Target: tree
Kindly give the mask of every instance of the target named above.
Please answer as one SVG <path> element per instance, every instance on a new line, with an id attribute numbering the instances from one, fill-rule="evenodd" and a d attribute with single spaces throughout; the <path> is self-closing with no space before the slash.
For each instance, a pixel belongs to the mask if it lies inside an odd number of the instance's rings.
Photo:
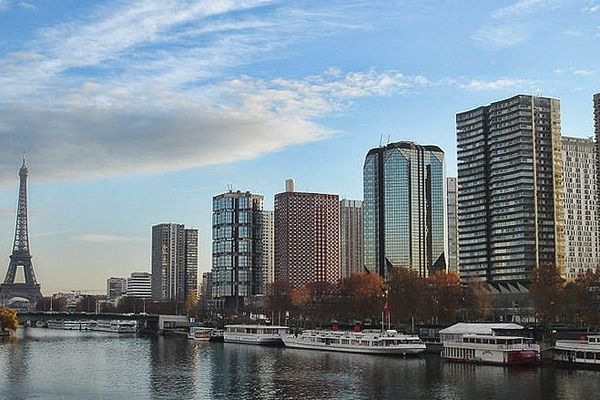
<path id="1" fill-rule="evenodd" d="M 17 314 L 15 310 L 3 306 L 0 310 L 0 333 L 11 332 L 16 330 L 19 324 Z"/>
<path id="2" fill-rule="evenodd" d="M 188 316 L 193 317 L 197 316 L 198 314 L 198 297 L 196 293 L 192 292 L 187 296 L 186 303 L 186 311 Z"/>
<path id="3" fill-rule="evenodd" d="M 487 285 L 483 282 L 476 281 L 468 283 L 464 290 L 463 303 L 463 307 L 467 314 L 466 318 L 469 320 L 477 320 L 475 321 L 487 320 L 492 315 L 492 311 L 490 295 Z"/>
<path id="4" fill-rule="evenodd" d="M 364 320 L 369 319 L 377 319 L 383 308 L 384 294 L 387 288 L 383 280 L 378 274 L 368 273 L 355 273 L 348 277 L 343 279 L 340 284 L 339 295 L 339 300 L 336 308 L 338 312 L 339 318 Z"/>
<path id="5" fill-rule="evenodd" d="M 455 322 L 460 305 L 462 296 L 462 291 L 459 278 L 457 274 L 452 272 L 448 273 L 444 271 L 436 271 L 428 277 L 426 281 L 427 285 L 427 294 L 426 302 L 429 316 L 437 323 L 450 323 Z"/>
<path id="6" fill-rule="evenodd" d="M 388 304 L 391 309 L 392 318 L 398 321 L 407 322 L 414 318 L 422 315 L 424 306 L 423 301 L 426 287 L 424 279 L 419 276 L 417 272 L 403 267 L 396 267 L 391 270 L 388 283 L 389 287 Z"/>
<path id="7" fill-rule="evenodd" d="M 596 325 L 600 324 L 600 270 L 596 270 L 595 272 L 589 271 L 578 276 L 574 282 L 575 288 L 570 288 L 570 292 L 569 295 L 573 296 L 573 300 L 579 316 L 582 320 L 589 324 Z"/>
<path id="8" fill-rule="evenodd" d="M 286 281 L 277 281 L 270 284 L 267 289 L 267 295 L 266 304 L 268 311 L 272 313 L 274 316 L 277 315 L 280 321 L 282 314 L 285 315 L 289 311 L 293 309 L 292 298 L 292 293 L 293 289 Z"/>
<path id="9" fill-rule="evenodd" d="M 537 317 L 541 323 L 554 322 L 559 314 L 563 284 L 563 280 L 555 264 L 550 262 L 542 262 L 532 270 L 531 287 L 530 291 Z"/>

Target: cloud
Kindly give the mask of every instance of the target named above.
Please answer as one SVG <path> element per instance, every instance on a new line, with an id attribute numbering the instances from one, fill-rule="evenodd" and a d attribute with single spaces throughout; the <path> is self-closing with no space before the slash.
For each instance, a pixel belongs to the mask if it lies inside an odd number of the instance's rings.
<path id="1" fill-rule="evenodd" d="M 0 12 L 7 11 L 10 6 L 9 0 L 0 0 Z"/>
<path id="2" fill-rule="evenodd" d="M 527 41 L 539 27 L 539 21 L 538 14 L 548 11 L 554 11 L 560 8 L 564 2 L 563 0 L 519 0 L 509 5 L 499 8 L 490 13 L 490 19 L 487 24 L 479 28 L 471 37 L 476 41 L 497 48 L 511 47 L 518 45 Z"/>
<path id="3" fill-rule="evenodd" d="M 579 31 L 573 30 L 566 30 L 562 32 L 563 35 L 568 36 L 578 37 L 582 35 L 583 34 Z"/>
<path id="4" fill-rule="evenodd" d="M 594 13 L 599 12 L 600 10 L 600 4 L 593 4 L 589 6 L 584 8 L 584 11 L 591 14 Z"/>
<path id="5" fill-rule="evenodd" d="M 87 242 L 96 243 L 109 243 L 122 242 L 141 241 L 147 239 L 142 238 L 122 236 L 118 235 L 107 234 L 89 233 L 85 233 L 87 234 L 82 234 L 75 237 L 76 240 Z"/>
<path id="6" fill-rule="evenodd" d="M 576 69 L 572 71 L 573 74 L 577 76 L 581 76 L 585 77 L 592 76 L 595 74 L 595 71 L 590 69 Z"/>
<path id="7" fill-rule="evenodd" d="M 493 90 L 503 90 L 518 87 L 522 87 L 529 82 L 520 79 L 502 78 L 503 79 L 491 80 L 471 80 L 460 84 L 459 86 L 465 89 L 470 90 L 476 91 Z"/>

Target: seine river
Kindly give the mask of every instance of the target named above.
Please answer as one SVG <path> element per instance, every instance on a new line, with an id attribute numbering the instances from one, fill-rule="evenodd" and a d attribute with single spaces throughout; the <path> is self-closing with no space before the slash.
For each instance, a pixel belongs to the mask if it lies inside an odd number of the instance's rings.
<path id="1" fill-rule="evenodd" d="M 39 328 L 29 328 L 8 340 L 0 341 L 0 399 L 237 399 L 477 399 L 600 399 L 600 371 L 571 370 L 546 366 L 542 368 L 509 368 L 446 363 L 433 356 L 409 359 L 321 352 L 231 344 L 189 342 L 183 338 L 114 337 L 98 333 L 58 331 Z"/>

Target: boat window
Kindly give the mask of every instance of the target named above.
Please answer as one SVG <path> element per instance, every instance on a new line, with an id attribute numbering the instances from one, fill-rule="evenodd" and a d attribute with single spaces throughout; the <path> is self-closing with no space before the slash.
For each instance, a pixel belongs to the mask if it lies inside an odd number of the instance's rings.
<path id="1" fill-rule="evenodd" d="M 576 354 L 576 358 L 580 358 L 583 359 L 584 357 L 584 353 L 580 351 L 577 351 Z"/>

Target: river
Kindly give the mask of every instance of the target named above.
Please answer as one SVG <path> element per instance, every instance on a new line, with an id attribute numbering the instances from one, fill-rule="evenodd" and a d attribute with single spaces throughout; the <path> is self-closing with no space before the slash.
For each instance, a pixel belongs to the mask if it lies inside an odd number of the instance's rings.
<path id="1" fill-rule="evenodd" d="M 221 343 L 190 342 L 183 338 L 145 337 L 117 337 L 102 333 L 49 330 L 41 328 L 29 328 L 10 339 L 0 341 L 0 399 L 184 399 L 475 399 L 600 399 L 600 371 L 576 370 L 547 366 L 536 368 L 507 368 L 496 366 L 481 366 L 442 362 L 436 355 L 409 359 L 375 356 L 333 353 Z"/>

